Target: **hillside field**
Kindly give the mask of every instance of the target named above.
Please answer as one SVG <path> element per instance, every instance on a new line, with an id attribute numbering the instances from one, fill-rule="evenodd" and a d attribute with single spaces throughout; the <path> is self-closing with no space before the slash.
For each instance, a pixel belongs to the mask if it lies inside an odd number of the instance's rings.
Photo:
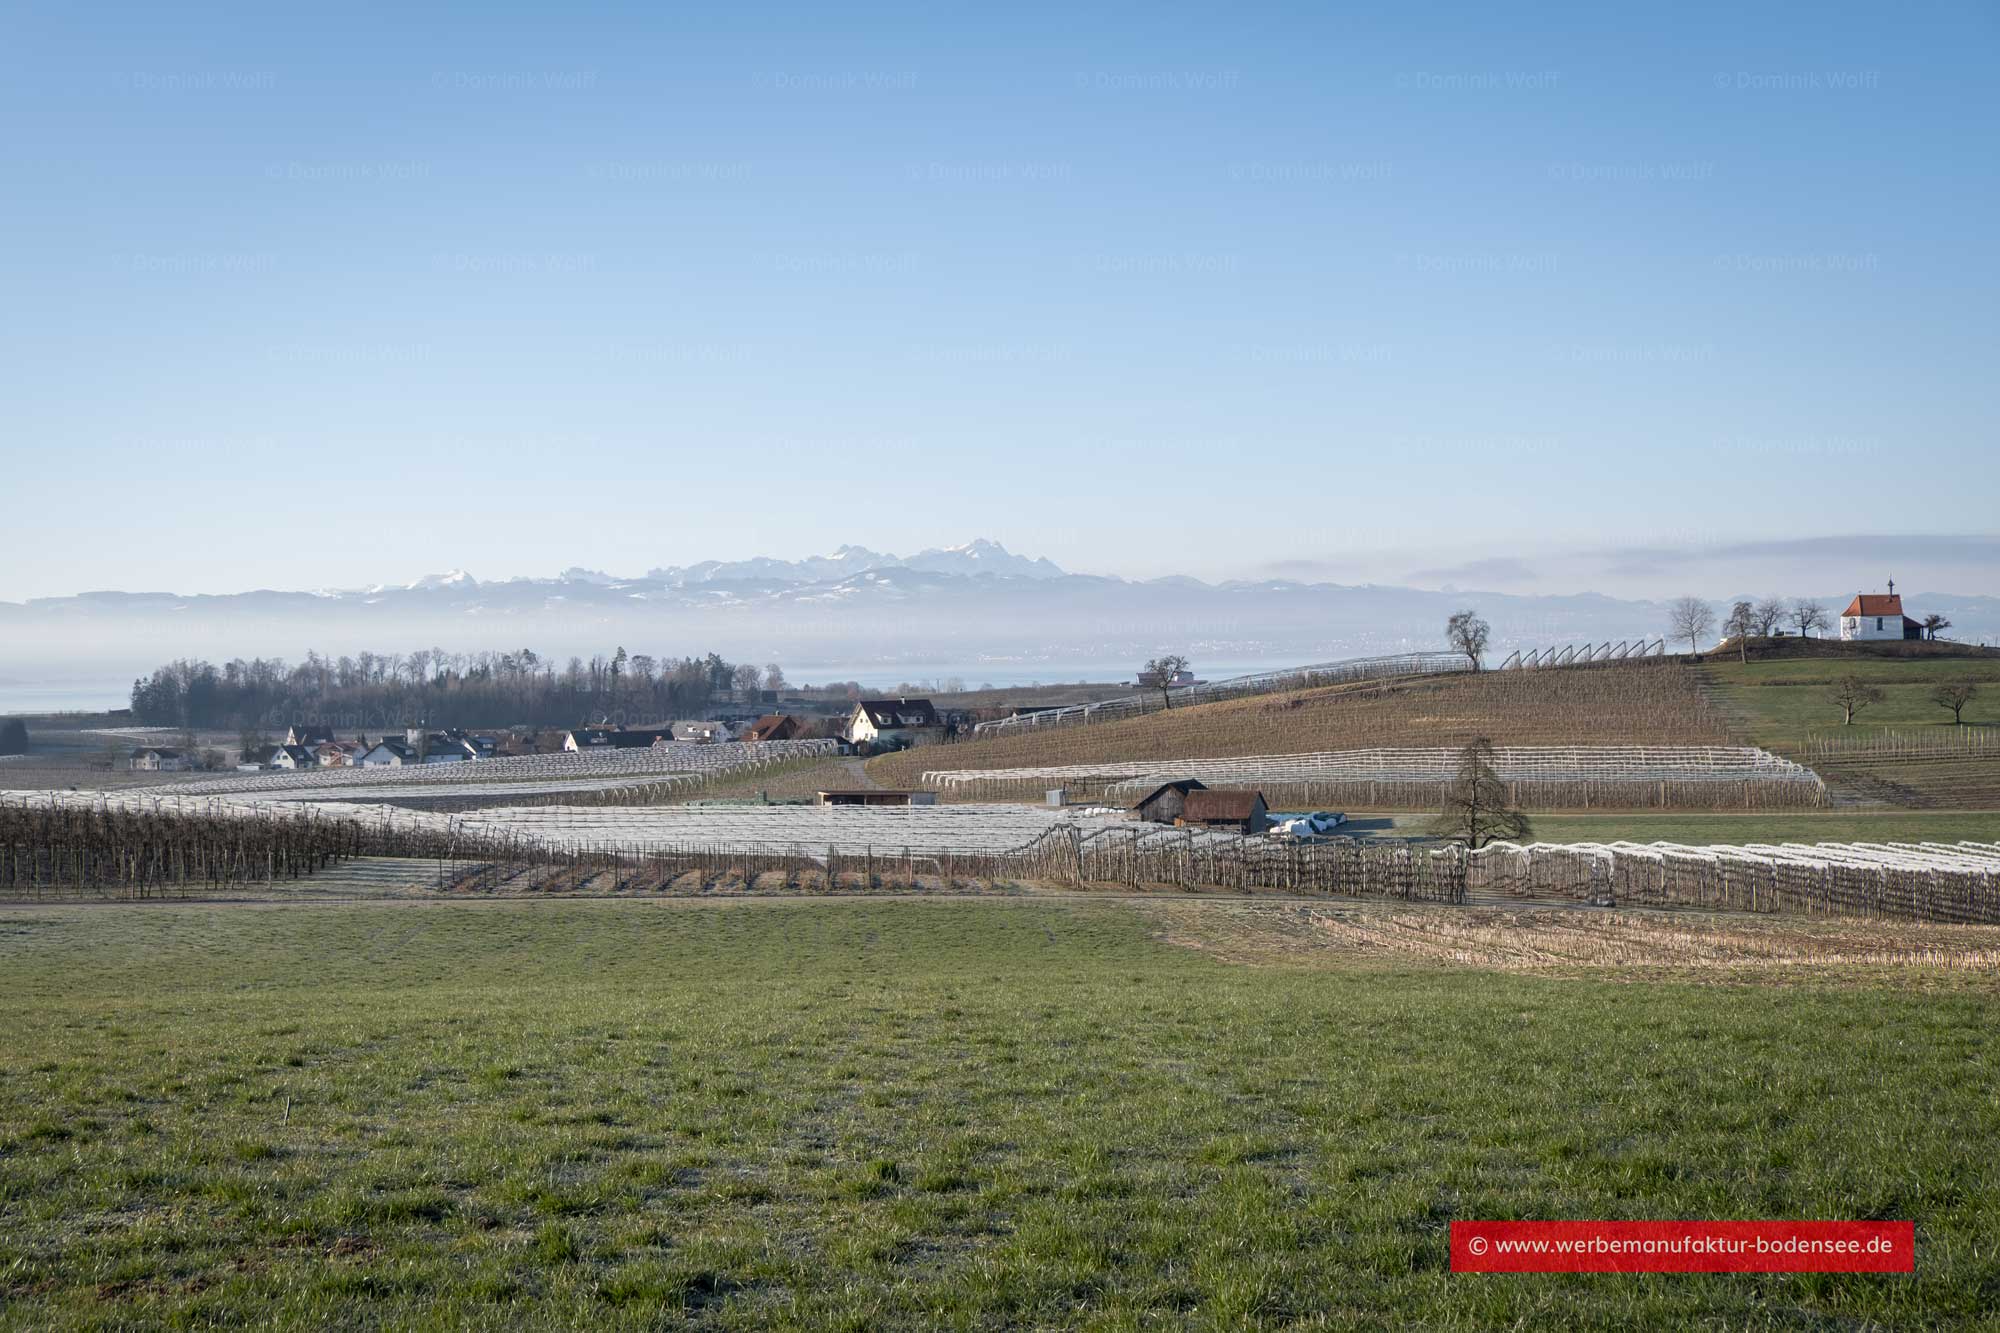
<path id="1" fill-rule="evenodd" d="M 1614 960 L 1682 957 L 1701 917 L 1571 913 L 1544 922 L 1455 909 L 1449 947 L 1492 962 L 1474 970 L 1426 960 L 1424 917 L 1203 902 L 982 901 L 13 907 L 0 920 L 0 1326 L 268 1325 L 856 1328 L 1428 1326 L 1939 1326 L 1989 1318 L 2000 1282 L 2000 1121 L 1991 927 L 1897 932 L 1743 919 L 1697 947 L 1729 969 L 1620 968 Z M 1915 1276 L 1453 1277 L 1445 1261 L 1452 1218 L 1914 1218 L 1919 1242 Z M 1589 944 L 1574 925 L 1625 925 Z"/>
<path id="2" fill-rule="evenodd" d="M 1702 693 L 1702 677 L 1672 661 L 1662 663 L 1425 677 L 1270 694 L 1186 707 L 1120 721 L 978 739 L 871 759 L 868 771 L 886 786 L 915 786 L 927 768 L 971 769 L 1113 760 L 1218 757 L 1399 746 L 1456 746 L 1483 735 L 1498 745 L 1595 743 L 1724 744 L 1730 740 L 1726 721 Z"/>
<path id="3" fill-rule="evenodd" d="M 1764 748 L 1795 750 L 1814 734 L 1939 728 L 1950 729 L 1951 712 L 1930 701 L 1929 694 L 1940 683 L 1966 681 L 1979 686 L 1981 693 L 1963 711 L 1967 726 L 2000 727 L 2000 653 L 1987 657 L 1947 657 L 1825 656 L 1743 663 L 1717 655 L 1701 668 L 1747 724 L 1747 740 Z M 1882 690 L 1886 699 L 1859 712 L 1851 728 L 1843 725 L 1841 709 L 1827 698 L 1835 682 L 1849 674 Z"/>
<path id="4" fill-rule="evenodd" d="M 1809 764 L 1838 789 L 1891 806 L 2000 810 L 2000 653 L 1970 655 L 1843 653 L 1831 644 L 1820 655 L 1743 663 L 1718 657 L 1702 668 L 1732 722 L 1751 742 Z M 1852 725 L 1843 724 L 1841 708 L 1828 698 L 1836 682 L 1849 675 L 1881 690 L 1883 699 L 1858 711 Z M 1963 727 L 1954 727 L 1951 713 L 1928 697 L 1939 683 L 1972 683 L 1980 692 L 1963 710 Z M 1868 753 L 1869 747 L 1899 743 L 1931 753 Z"/>

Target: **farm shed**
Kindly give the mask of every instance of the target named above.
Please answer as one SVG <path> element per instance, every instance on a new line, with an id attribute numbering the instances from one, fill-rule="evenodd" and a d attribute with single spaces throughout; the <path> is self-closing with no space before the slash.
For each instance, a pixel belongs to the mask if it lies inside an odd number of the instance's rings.
<path id="1" fill-rule="evenodd" d="M 743 737 L 744 741 L 755 742 L 778 741 L 796 739 L 802 726 L 798 718 L 789 714 L 767 714 L 758 718 L 747 730 Z"/>
<path id="2" fill-rule="evenodd" d="M 816 793 L 816 804 L 824 806 L 930 806 L 936 804 L 936 793 L 924 791 L 856 789 L 852 790 L 823 790 Z"/>
<path id="3" fill-rule="evenodd" d="M 882 749 L 904 748 L 937 742 L 944 738 L 944 725 L 929 699 L 901 699 L 860 700 L 849 722 L 848 738 L 856 744 L 866 743 Z"/>
<path id="4" fill-rule="evenodd" d="M 1227 828 L 1247 834 L 1262 833 L 1269 825 L 1267 805 L 1261 792 L 1250 790 L 1203 789 L 1185 793 L 1179 824 L 1209 828 Z"/>
<path id="5" fill-rule="evenodd" d="M 1206 790 L 1206 784 L 1194 779 L 1184 779 L 1164 783 L 1156 787 L 1131 807 L 1138 818 L 1145 821 L 1173 825 L 1182 815 L 1185 802 L 1190 793 Z"/>

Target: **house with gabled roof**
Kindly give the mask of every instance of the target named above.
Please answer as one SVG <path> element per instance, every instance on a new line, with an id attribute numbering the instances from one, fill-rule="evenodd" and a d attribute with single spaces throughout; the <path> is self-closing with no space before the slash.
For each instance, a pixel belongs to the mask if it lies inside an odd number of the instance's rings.
<path id="1" fill-rule="evenodd" d="M 802 726 L 798 718 L 789 714 L 767 714 L 758 718 L 743 735 L 744 741 L 753 743 L 796 739 Z"/>
<path id="2" fill-rule="evenodd" d="M 193 765 L 182 752 L 175 749 L 155 747 L 143 747 L 132 750 L 128 759 L 131 771 L 157 772 L 186 771 Z"/>
<path id="3" fill-rule="evenodd" d="M 1894 590 L 1894 580 L 1889 580 L 1887 594 L 1858 593 L 1841 614 L 1839 631 L 1841 640 L 1854 641 L 1914 640 L 1924 638 L 1923 624 L 1904 614 L 1902 599 Z"/>
<path id="4" fill-rule="evenodd" d="M 317 767 L 317 759 L 313 751 L 302 745 L 293 744 L 274 746 L 267 762 L 270 768 L 282 770 L 295 771 Z"/>
<path id="5" fill-rule="evenodd" d="M 944 739 L 946 726 L 929 699 L 900 699 L 859 700 L 848 724 L 848 739 L 855 744 L 867 744 L 877 749 L 897 749 L 938 742 Z"/>
<path id="6" fill-rule="evenodd" d="M 390 767 L 413 766 L 421 762 L 416 748 L 404 739 L 386 737 L 360 757 L 359 767 Z"/>

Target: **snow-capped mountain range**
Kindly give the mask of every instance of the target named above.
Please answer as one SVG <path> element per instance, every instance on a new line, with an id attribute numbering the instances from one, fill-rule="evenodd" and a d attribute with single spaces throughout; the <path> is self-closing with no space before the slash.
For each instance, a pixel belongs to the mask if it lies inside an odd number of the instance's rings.
<path id="1" fill-rule="evenodd" d="M 621 645 L 662 656 L 715 651 L 739 660 L 821 663 L 981 661 L 1104 663 L 1125 671 L 1159 651 L 1187 652 L 1204 665 L 1301 663 L 1441 646 L 1443 621 L 1456 609 L 1474 607 L 1491 622 L 1496 650 L 1661 636 L 1668 620 L 1662 603 L 1589 594 L 1541 596 L 1276 580 L 1207 583 L 1180 575 L 1141 581 L 1073 573 L 984 539 L 904 557 L 852 545 L 806 559 L 757 558 L 658 568 L 633 578 L 573 567 L 553 577 L 482 581 L 463 569 L 359 589 L 188 595 L 160 592 L 95 592 L 0 605 L 0 671 L 28 663 L 97 666 L 132 674 L 176 657 L 290 657 L 437 646 L 460 652 L 528 646 L 550 655 L 593 654 Z M 2000 634 L 2000 598 L 1918 592 L 1905 605 L 1949 615 L 1959 638 L 1976 641 Z"/>

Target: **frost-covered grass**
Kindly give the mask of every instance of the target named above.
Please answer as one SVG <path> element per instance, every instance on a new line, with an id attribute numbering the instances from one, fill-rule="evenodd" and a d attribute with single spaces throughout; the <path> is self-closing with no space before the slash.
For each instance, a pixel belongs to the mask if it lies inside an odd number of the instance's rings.
<path id="1" fill-rule="evenodd" d="M 255 907 L 127 906 L 0 910 L 0 1322 L 18 1327 L 155 1323 L 804 1327 L 1202 1326 L 1906 1326 L 1977 1321 L 2000 1289 L 2000 1132 L 1993 993 L 1550 979 L 1420 964 L 1242 965 L 1161 942 L 1156 918 L 1121 904 L 1014 900 L 864 903 L 518 903 Z M 1445 1270 L 1448 1221 L 1492 1217 L 1914 1217 L 1916 1276 L 1453 1277 Z"/>

